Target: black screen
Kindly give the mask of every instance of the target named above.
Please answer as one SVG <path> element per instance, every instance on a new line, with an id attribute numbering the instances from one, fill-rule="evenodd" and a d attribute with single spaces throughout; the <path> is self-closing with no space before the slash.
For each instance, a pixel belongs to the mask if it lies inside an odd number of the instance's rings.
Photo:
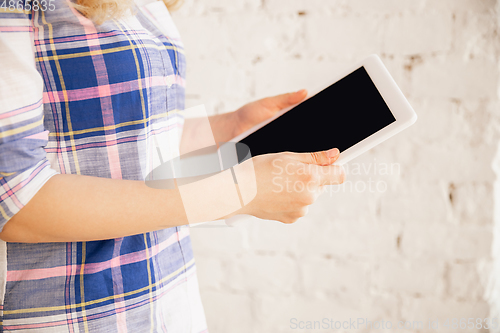
<path id="1" fill-rule="evenodd" d="M 363 66 L 358 69 L 304 102 L 298 105 L 281 116 L 240 141 L 249 147 L 252 156 L 286 151 L 297 152 L 310 152 L 326 150 L 337 147 L 341 152 L 387 126 L 396 120 Z M 237 153 L 241 161 L 247 153 L 243 150 Z"/>

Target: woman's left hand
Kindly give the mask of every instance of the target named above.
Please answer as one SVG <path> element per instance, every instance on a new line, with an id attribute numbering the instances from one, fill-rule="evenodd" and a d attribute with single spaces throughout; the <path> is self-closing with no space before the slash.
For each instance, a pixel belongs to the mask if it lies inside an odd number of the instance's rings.
<path id="1" fill-rule="evenodd" d="M 234 113 L 234 131 L 233 138 L 240 134 L 258 124 L 270 118 L 280 111 L 286 108 L 296 104 L 304 100 L 307 95 L 307 91 L 303 89 L 296 92 L 279 95 L 258 100 L 245 105 L 236 111 Z"/>

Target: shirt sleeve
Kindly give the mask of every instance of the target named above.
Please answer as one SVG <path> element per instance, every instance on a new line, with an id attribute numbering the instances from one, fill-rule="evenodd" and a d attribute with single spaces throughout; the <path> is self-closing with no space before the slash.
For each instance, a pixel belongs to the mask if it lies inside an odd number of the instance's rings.
<path id="1" fill-rule="evenodd" d="M 44 149 L 48 142 L 48 131 L 44 131 L 43 120 L 43 80 L 36 68 L 33 38 L 33 31 L 30 13 L 16 10 L 11 11 L 7 8 L 0 8 L 0 232 L 10 218 L 20 211 L 46 182 L 58 172 L 51 168 Z"/>

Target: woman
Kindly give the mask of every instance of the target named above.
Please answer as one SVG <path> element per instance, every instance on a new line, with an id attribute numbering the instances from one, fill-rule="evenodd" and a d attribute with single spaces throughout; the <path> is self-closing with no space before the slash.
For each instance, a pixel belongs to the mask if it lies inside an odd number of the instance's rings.
<path id="1" fill-rule="evenodd" d="M 166 7 L 174 3 L 151 0 L 132 1 L 122 0 L 82 0 L 75 3 L 59 0 L 35 2 L 24 0 L 0 9 L 0 61 L 2 68 L 0 79 L 0 263 L 0 297 L 3 331 L 66 332 L 203 332 L 207 330 L 198 290 L 186 216 L 178 189 L 157 190 L 147 187 L 144 182 L 144 171 L 151 167 L 153 141 L 166 148 L 169 156 L 177 156 L 183 121 L 179 112 L 184 106 L 185 61 L 183 49 Z M 338 157 L 338 149 L 333 151 L 305 154 L 282 153 L 251 158 L 257 181 L 257 195 L 249 204 L 222 219 L 237 214 L 244 214 L 291 223 L 304 215 L 324 184 L 342 183 L 344 176 L 340 168 L 330 166 Z M 304 99 L 307 92 L 301 91 L 252 102 L 237 111 L 209 118 L 216 142 L 226 141 L 279 111 Z M 272 185 L 273 161 L 278 158 L 293 171 L 282 181 L 308 181 L 310 191 L 274 193 Z M 183 141 L 196 138 L 196 127 L 186 124 L 182 135 Z M 310 169 L 306 172 L 292 172 L 307 164 L 324 165 L 323 169 Z"/>

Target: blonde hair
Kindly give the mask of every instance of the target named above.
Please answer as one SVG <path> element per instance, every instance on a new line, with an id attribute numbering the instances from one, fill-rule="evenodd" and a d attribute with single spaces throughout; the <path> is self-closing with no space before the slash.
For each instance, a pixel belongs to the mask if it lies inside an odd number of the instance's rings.
<path id="1" fill-rule="evenodd" d="M 77 0 L 76 3 L 73 3 L 74 7 L 87 17 L 97 24 L 101 24 L 107 20 L 113 18 L 118 18 L 123 16 L 129 12 L 129 10 L 133 10 L 134 0 Z M 182 2 L 182 0 L 163 0 L 163 1 L 169 10 L 174 10 L 178 8 Z"/>

